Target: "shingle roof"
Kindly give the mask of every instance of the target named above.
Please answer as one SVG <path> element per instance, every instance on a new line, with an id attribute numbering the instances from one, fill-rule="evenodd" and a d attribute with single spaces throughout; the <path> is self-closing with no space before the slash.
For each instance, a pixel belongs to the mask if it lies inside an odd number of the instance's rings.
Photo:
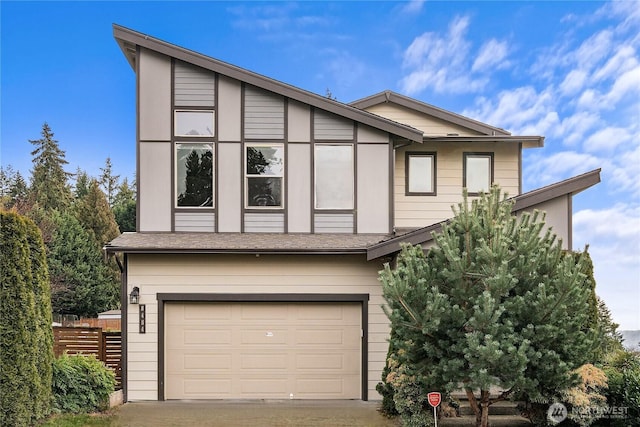
<path id="1" fill-rule="evenodd" d="M 177 252 L 188 253 L 268 253 L 290 254 L 307 253 L 322 254 L 359 253 L 366 254 L 366 248 L 391 236 L 384 234 L 292 234 L 270 233 L 124 233 L 103 247 L 108 252 L 143 253 L 173 253 Z"/>

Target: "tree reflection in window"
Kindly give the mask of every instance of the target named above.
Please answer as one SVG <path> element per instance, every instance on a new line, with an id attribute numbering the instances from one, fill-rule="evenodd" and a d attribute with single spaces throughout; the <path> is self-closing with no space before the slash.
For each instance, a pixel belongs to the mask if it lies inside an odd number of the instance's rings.
<path id="1" fill-rule="evenodd" d="M 284 149 L 282 144 L 276 144 L 272 145 L 265 145 L 247 146 L 246 151 L 246 180 L 247 207 L 282 207 L 282 184 L 284 168 Z"/>
<path id="2" fill-rule="evenodd" d="M 211 144 L 177 144 L 177 207 L 213 207 L 213 149 Z"/>

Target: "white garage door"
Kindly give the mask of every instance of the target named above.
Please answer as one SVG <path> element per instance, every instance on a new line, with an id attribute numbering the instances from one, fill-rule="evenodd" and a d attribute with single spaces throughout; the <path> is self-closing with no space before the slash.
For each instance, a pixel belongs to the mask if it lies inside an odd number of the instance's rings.
<path id="1" fill-rule="evenodd" d="M 265 303 L 166 303 L 165 308 L 165 399 L 288 399 L 292 396 L 296 399 L 361 399 L 361 304 L 345 303 Z"/>

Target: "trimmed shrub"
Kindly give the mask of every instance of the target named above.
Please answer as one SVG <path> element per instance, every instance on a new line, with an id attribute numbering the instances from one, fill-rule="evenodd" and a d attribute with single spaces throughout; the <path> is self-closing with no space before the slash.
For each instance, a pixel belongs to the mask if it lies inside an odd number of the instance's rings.
<path id="1" fill-rule="evenodd" d="M 48 294 L 47 268 L 42 238 L 36 226 L 32 221 L 13 212 L 0 212 L 0 270 L 2 274 L 0 278 L 0 425 L 17 427 L 33 425 L 36 421 L 48 415 L 50 411 L 51 381 L 50 370 L 53 341 L 51 327 L 50 302 Z"/>
<path id="2" fill-rule="evenodd" d="M 115 373 L 93 356 L 74 355 L 74 356 L 63 355 L 53 362 L 53 393 L 54 401 L 53 405 L 56 412 L 85 413 L 100 411 L 108 408 L 110 394 L 114 391 L 116 383 Z"/>
<path id="3" fill-rule="evenodd" d="M 608 425 L 624 427 L 640 427 L 640 353 L 631 351 L 621 350 L 611 355 L 604 368 L 606 374 L 608 379 L 608 389 L 606 393 L 608 403 L 611 407 L 626 408 L 626 418 L 622 419 L 611 419 Z"/>

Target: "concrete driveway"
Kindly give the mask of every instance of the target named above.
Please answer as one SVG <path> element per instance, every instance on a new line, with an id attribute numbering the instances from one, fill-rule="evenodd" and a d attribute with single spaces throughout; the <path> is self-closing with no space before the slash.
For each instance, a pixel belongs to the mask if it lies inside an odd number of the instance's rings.
<path id="1" fill-rule="evenodd" d="M 308 401 L 304 400 L 262 401 L 244 401 L 176 401 L 154 402 L 130 402 L 119 407 L 117 425 L 125 427 L 182 427 L 187 426 L 210 427 L 237 427 L 242 426 L 259 427 L 282 426 L 312 426 L 353 427 L 357 426 L 378 427 L 398 427 L 399 421 L 386 418 L 378 412 L 379 402 L 349 401 Z"/>

